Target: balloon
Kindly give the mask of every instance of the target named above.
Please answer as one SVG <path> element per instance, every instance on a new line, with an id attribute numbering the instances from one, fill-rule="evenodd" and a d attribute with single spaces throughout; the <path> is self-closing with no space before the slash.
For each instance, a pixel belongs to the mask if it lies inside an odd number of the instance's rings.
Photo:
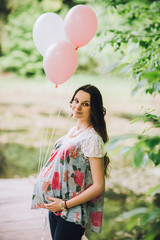
<path id="1" fill-rule="evenodd" d="M 66 40 L 65 39 L 66 37 L 64 29 L 64 23 L 61 17 L 58 15 L 54 13 L 46 13 L 44 14 L 43 14 L 38 18 L 34 24 L 33 29 L 33 40 L 37 48 L 41 55 L 44 55 L 49 46 L 58 41 Z"/>
<path id="2" fill-rule="evenodd" d="M 74 47 L 69 43 L 65 41 L 64 41 L 51 45 L 49 48 L 46 52 L 44 56 L 43 63 L 44 70 L 48 78 L 53 82 L 58 85 L 63 83 L 69 79 L 72 76 L 76 69 L 78 64 L 78 58 L 77 53 Z"/>
<path id="3" fill-rule="evenodd" d="M 97 18 L 95 12 L 88 6 L 82 5 L 78 5 L 76 6 L 75 6 L 69 10 L 64 20 L 64 26 L 66 34 L 70 41 L 76 48 L 81 47 L 87 44 L 94 36 L 96 32 L 97 28 Z"/>

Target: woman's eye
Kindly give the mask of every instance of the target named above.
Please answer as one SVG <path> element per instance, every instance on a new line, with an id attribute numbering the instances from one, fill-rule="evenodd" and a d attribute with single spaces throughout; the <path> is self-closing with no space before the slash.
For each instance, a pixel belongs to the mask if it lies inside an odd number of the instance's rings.
<path id="1" fill-rule="evenodd" d="M 89 106 L 89 104 L 87 103 L 83 103 L 84 106 Z"/>
<path id="2" fill-rule="evenodd" d="M 78 103 L 78 100 L 76 99 L 73 100 L 77 103 Z"/>

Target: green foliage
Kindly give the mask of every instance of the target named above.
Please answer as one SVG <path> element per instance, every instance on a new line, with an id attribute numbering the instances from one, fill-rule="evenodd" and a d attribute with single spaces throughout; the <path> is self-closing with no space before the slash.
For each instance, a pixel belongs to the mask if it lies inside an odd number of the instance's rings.
<path id="1" fill-rule="evenodd" d="M 154 136 L 144 135 L 144 134 L 152 128 L 159 128 L 160 126 L 160 114 L 152 114 L 153 110 L 149 111 L 151 112 L 145 112 L 142 116 L 135 119 L 130 122 L 132 124 L 138 121 L 143 121 L 144 123 L 149 122 L 153 124 L 151 127 L 147 128 L 143 131 L 143 135 L 140 134 L 135 135 L 131 134 L 129 134 L 118 136 L 113 137 L 109 142 L 104 145 L 104 151 L 106 152 L 110 152 L 120 153 L 121 155 L 126 154 L 131 154 L 133 157 L 133 166 L 140 167 L 144 168 L 147 164 L 150 159 L 154 164 L 156 166 L 160 164 L 160 137 L 158 136 Z M 129 139 L 129 138 L 133 138 L 135 142 L 133 146 L 122 146 L 124 140 Z M 118 148 L 118 152 L 117 152 L 117 148 Z"/>
<path id="2" fill-rule="evenodd" d="M 122 214 L 118 217 L 122 220 L 129 218 L 129 222 L 127 224 L 127 229 L 130 230 L 136 226 L 138 225 L 139 227 L 145 231 L 145 236 L 141 239 L 148 240 L 154 240 L 155 238 L 160 236 L 160 209 L 155 207 L 151 210 L 147 208 L 138 208 Z"/>
<path id="3" fill-rule="evenodd" d="M 144 231 L 143 235 L 144 236 L 140 239 L 149 240 L 159 239 L 160 235 L 160 211 L 159 204 L 157 208 L 155 205 L 151 205 L 153 206 L 136 208 L 130 211 L 125 212 L 118 217 L 118 220 L 121 221 L 128 219 L 126 226 L 127 231 L 133 231 L 137 226 Z M 160 193 L 160 185 L 157 186 L 149 191 L 146 195 L 151 195 L 152 197 L 156 195 L 159 191 Z"/>
<path id="4" fill-rule="evenodd" d="M 33 2 L 34 3 L 29 3 L 19 8 L 14 12 L 8 16 L 8 24 L 7 28 L 8 32 L 8 39 L 4 46 L 5 52 L 4 50 L 4 55 L 1 59 L 1 69 L 4 71 L 8 71 L 15 72 L 20 75 L 27 76 L 27 77 L 32 76 L 36 74 L 42 74 L 42 58 L 35 48 L 33 43 L 32 36 L 32 30 L 34 22 L 36 19 L 42 12 L 37 3 Z"/>
<path id="5" fill-rule="evenodd" d="M 160 185 L 158 185 L 152 189 L 149 190 L 146 195 L 154 196 L 155 194 L 160 193 Z"/>
<path id="6" fill-rule="evenodd" d="M 111 10 L 115 12 L 120 16 L 123 20 L 119 22 L 118 28 L 107 29 L 100 32 L 96 35 L 103 39 L 102 43 L 98 45 L 97 49 L 101 51 L 107 46 L 109 45 L 113 47 L 114 51 L 120 51 L 122 58 L 122 65 L 126 64 L 125 68 L 119 72 L 124 73 L 125 71 L 128 77 L 136 79 L 137 84 L 133 92 L 134 92 L 143 87 L 146 93 L 160 93 L 160 50 L 159 52 L 160 44 L 160 1 L 154 1 L 151 2 L 147 1 L 125 1 L 121 0 L 117 1 L 111 1 L 106 1 L 106 15 Z M 129 63 L 124 62 L 123 57 L 127 56 L 127 44 L 134 49 L 138 47 L 138 51 L 136 50 L 135 59 L 133 56 Z"/>
<path id="7" fill-rule="evenodd" d="M 119 215 L 123 212 L 129 211 L 133 208 L 142 208 L 147 209 L 148 205 L 144 198 L 144 195 L 138 195 L 131 191 L 120 186 L 114 186 L 113 190 L 111 188 L 105 193 L 104 212 L 103 216 L 102 233 L 100 234 L 94 233 L 88 230 L 85 231 L 86 235 L 87 236 L 89 240 L 102 240 L 106 239 L 113 240 L 131 240 L 140 239 L 142 238 L 137 238 L 137 236 L 142 236 L 144 230 L 139 228 L 129 229 L 126 230 L 125 225 L 128 224 L 130 220 L 126 219 L 126 224 L 122 221 L 120 221 Z"/>
<path id="8" fill-rule="evenodd" d="M 153 96 L 160 93 L 160 34 L 160 1 L 140 1 L 110 0 L 106 2 L 106 13 L 111 10 L 117 13 L 123 19 L 119 24 L 118 29 L 114 28 L 104 30 L 97 35 L 103 40 L 103 44 L 98 45 L 98 51 L 103 51 L 108 44 L 112 46 L 115 51 L 119 51 L 121 55 L 121 63 L 115 64 L 110 70 L 121 74 L 125 74 L 128 78 L 136 79 L 136 85 L 132 92 L 133 95 L 140 89 L 142 89 Z M 142 117 L 139 117 L 131 121 L 131 125 L 137 121 L 150 122 L 152 126 L 144 130 L 142 134 L 117 136 L 110 140 L 111 141 L 104 146 L 104 151 L 108 152 L 112 151 L 117 153 L 117 148 L 119 153 L 125 155 L 129 154 L 133 157 L 133 161 L 132 165 L 138 167 L 145 167 L 150 159 L 156 166 L 160 164 L 160 136 L 154 136 L 144 135 L 152 128 L 160 128 L 160 113 L 153 115 L 153 110 L 144 113 Z M 128 212 L 124 213 L 120 216 L 121 220 L 130 219 L 126 225 L 126 231 L 131 231 L 139 228 L 144 230 L 140 238 L 136 235 L 136 239 L 154 240 L 160 238 L 160 205 L 152 207 L 134 209 Z M 153 196 L 159 195 L 160 187 L 159 185 L 147 192 L 147 195 L 151 194 Z M 135 139 L 132 146 L 120 146 L 124 140 L 129 138 Z M 133 51 L 135 47 L 135 55 L 132 51 L 132 58 L 126 57 L 129 46 Z M 107 72 L 109 72 L 108 67 Z"/>
<path id="9" fill-rule="evenodd" d="M 133 156 L 133 165 L 137 167 L 141 167 L 144 168 L 147 164 L 150 159 L 155 165 L 156 166 L 160 164 L 160 147 L 159 149 L 160 143 L 160 137 L 158 136 L 151 137 L 146 135 L 131 135 L 127 134 L 129 135 L 124 135 L 113 137 L 109 142 L 105 144 L 104 149 L 105 152 L 109 152 L 115 150 L 116 154 L 117 154 L 117 148 L 118 146 L 119 153 L 122 154 L 132 154 Z M 133 138 L 137 141 L 136 142 L 133 146 L 126 146 L 119 147 L 120 146 L 125 139 L 130 139 L 128 138 Z"/>

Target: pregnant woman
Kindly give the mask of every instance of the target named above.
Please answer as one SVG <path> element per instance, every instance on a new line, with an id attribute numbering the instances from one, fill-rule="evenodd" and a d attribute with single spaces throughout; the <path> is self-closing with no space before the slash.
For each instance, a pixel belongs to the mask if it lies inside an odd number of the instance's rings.
<path id="1" fill-rule="evenodd" d="M 100 91 L 94 86 L 89 84 L 81 87 L 75 91 L 70 103 L 71 105 L 72 116 L 77 120 L 77 125 L 69 130 L 67 134 L 61 138 L 55 143 L 51 156 L 37 178 L 33 194 L 32 209 L 44 208 L 49 210 L 49 219 L 51 234 L 53 240 L 80 240 L 84 233 L 86 228 L 88 228 L 95 232 L 100 233 L 102 222 L 104 200 L 105 182 L 105 176 L 108 177 L 109 157 L 103 153 L 103 144 L 108 141 L 108 137 L 104 117 L 106 112 L 103 103 Z"/>

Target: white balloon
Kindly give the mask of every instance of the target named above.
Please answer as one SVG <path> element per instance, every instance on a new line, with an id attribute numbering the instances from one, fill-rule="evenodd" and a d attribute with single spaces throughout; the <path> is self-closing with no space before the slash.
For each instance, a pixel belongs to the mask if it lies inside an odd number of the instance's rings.
<path id="1" fill-rule="evenodd" d="M 65 35 L 63 19 L 58 15 L 54 13 L 49 13 L 51 12 L 43 14 L 35 21 L 33 28 L 33 40 L 35 44 L 35 45 L 40 53 L 40 54 L 44 56 L 46 50 L 54 43 L 65 40 L 66 39 L 66 35 Z"/>

